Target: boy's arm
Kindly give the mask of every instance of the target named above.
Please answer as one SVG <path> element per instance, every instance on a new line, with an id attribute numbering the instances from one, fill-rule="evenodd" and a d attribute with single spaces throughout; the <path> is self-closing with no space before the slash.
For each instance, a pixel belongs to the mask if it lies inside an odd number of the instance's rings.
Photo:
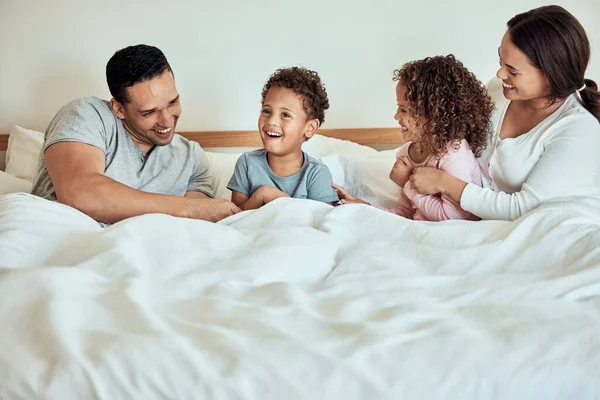
<path id="1" fill-rule="evenodd" d="M 232 202 L 238 206 L 241 210 L 248 210 L 257 209 L 279 197 L 288 197 L 290 196 L 274 187 L 265 185 L 260 188 L 250 197 L 242 193 L 232 190 Z"/>
<path id="2" fill-rule="evenodd" d="M 259 208 L 262 205 L 258 200 L 257 196 L 252 196 L 250 197 L 238 191 L 232 190 L 232 197 L 231 195 L 232 202 L 242 210 L 246 210 L 255 209 Z M 255 194 L 259 192 L 257 191 Z"/>
<path id="3" fill-rule="evenodd" d="M 248 173 L 248 163 L 245 152 L 237 161 L 234 172 L 227 186 L 232 192 L 232 202 L 243 210 L 247 210 L 256 209 L 279 197 L 290 197 L 275 187 L 265 185 L 256 190 L 251 196 L 247 195 L 251 192 L 251 185 Z"/>
<path id="4" fill-rule="evenodd" d="M 307 199 L 309 199 L 324 202 L 333 205 L 338 204 L 340 200 L 337 192 L 332 185 L 333 181 L 331 174 L 327 166 L 323 164 L 320 164 L 312 170 L 307 183 Z"/>
<path id="5" fill-rule="evenodd" d="M 227 185 L 227 188 L 232 191 L 231 199 L 233 203 L 241 209 L 244 210 L 243 206 L 249 199 L 248 193 L 250 192 L 250 183 L 248 177 L 248 166 L 245 153 L 238 158 L 235 167 L 234 172 Z"/>

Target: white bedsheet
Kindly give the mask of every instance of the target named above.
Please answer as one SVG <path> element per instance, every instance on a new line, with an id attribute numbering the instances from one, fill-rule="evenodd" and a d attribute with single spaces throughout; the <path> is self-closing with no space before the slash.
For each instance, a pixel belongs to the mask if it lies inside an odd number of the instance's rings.
<path id="1" fill-rule="evenodd" d="M 550 203 L 514 222 L 412 222 L 367 206 L 332 207 L 311 201 L 280 199 L 255 212 L 246 212 L 216 224 L 157 215 L 140 216 L 101 230 L 93 220 L 70 208 L 23 194 L 0 196 L 0 276 L 0 399 L 13 399 L 437 399 L 592 399 L 600 396 L 600 195 Z"/>

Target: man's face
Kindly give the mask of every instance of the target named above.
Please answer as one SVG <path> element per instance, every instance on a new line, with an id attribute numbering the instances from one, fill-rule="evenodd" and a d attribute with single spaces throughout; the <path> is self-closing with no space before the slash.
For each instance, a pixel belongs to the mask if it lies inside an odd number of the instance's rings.
<path id="1" fill-rule="evenodd" d="M 155 146 L 169 145 L 172 140 L 177 121 L 181 113 L 181 106 L 173 75 L 168 69 L 163 74 L 147 81 L 139 82 L 128 88 L 127 91 L 130 102 L 124 104 L 118 103 L 115 99 L 111 100 L 111 106 L 116 116 L 122 120 L 124 126 L 131 136 L 133 141 L 140 150 L 145 153 Z"/>

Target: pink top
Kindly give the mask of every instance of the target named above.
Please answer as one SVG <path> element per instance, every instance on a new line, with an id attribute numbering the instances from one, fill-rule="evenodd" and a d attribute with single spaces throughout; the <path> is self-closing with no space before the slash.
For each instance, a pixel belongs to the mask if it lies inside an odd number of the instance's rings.
<path id="1" fill-rule="evenodd" d="M 479 220 L 476 216 L 462 209 L 460 205 L 447 196 L 442 194 L 428 195 L 418 194 L 409 180 L 401 192 L 399 208 L 389 211 L 409 219 L 429 221 L 439 221 L 452 219 Z M 436 168 L 446 172 L 468 183 L 482 186 L 481 172 L 477 161 L 466 140 L 462 140 L 458 149 L 449 147 L 448 153 L 438 158 L 430 157 L 421 163 L 415 163 L 409 156 L 409 151 L 410 142 L 401 147 L 398 152 L 397 157 L 406 156 L 410 159 L 416 169 L 424 166 Z"/>

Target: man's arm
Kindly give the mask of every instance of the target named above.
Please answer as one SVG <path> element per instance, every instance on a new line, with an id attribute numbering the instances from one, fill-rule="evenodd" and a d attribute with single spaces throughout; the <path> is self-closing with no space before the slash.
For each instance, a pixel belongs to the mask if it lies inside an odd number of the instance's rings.
<path id="1" fill-rule="evenodd" d="M 76 142 L 62 142 L 51 145 L 45 152 L 44 157 L 49 175 L 53 183 L 58 201 L 81 211 L 98 221 L 112 223 L 131 217 L 151 213 L 162 213 L 180 217 L 203 219 L 211 221 L 216 221 L 240 211 L 237 207 L 230 202 L 223 200 L 205 199 L 194 196 L 182 197 L 148 193 L 133 189 L 104 175 L 105 157 L 101 150 L 93 146 Z"/>
<path id="2" fill-rule="evenodd" d="M 211 197 L 202 192 L 196 191 L 187 191 L 185 195 L 185 197 L 194 198 L 206 199 L 210 199 Z"/>

